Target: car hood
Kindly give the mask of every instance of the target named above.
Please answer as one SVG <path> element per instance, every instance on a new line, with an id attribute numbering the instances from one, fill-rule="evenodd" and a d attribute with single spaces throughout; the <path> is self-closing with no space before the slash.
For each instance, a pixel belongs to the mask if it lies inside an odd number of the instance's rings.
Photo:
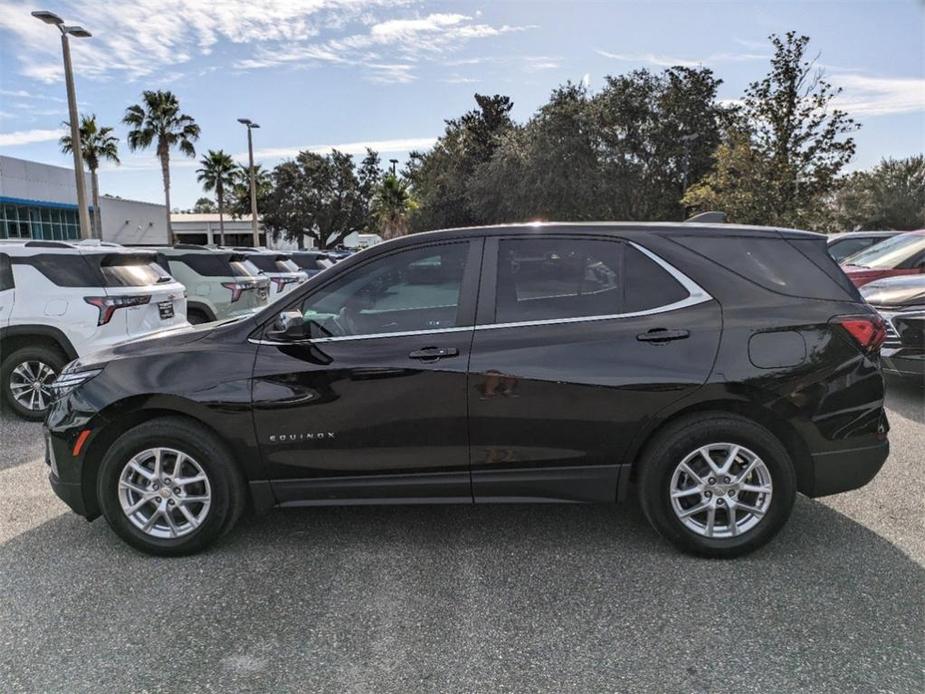
<path id="1" fill-rule="evenodd" d="M 872 305 L 882 307 L 900 307 L 925 305 L 925 274 L 912 275 L 888 278 L 871 282 L 865 285 L 861 291 L 866 301 Z"/>
<path id="2" fill-rule="evenodd" d="M 876 280 L 883 278 L 913 273 L 914 271 L 910 270 L 888 269 L 874 269 L 848 265 L 842 265 L 842 269 L 856 287 L 860 287 Z"/>
<path id="3" fill-rule="evenodd" d="M 70 370 L 90 368 L 120 359 L 137 357 L 152 354 L 176 351 L 183 346 L 205 339 L 214 339 L 227 332 L 230 328 L 240 326 L 248 317 L 227 320 L 223 322 L 181 326 L 164 330 L 143 338 L 122 342 L 105 349 L 88 354 L 73 363 Z"/>

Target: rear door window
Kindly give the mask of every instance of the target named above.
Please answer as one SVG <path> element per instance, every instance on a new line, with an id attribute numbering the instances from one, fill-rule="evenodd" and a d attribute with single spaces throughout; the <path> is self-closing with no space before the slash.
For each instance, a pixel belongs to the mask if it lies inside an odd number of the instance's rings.
<path id="1" fill-rule="evenodd" d="M 35 255 L 11 258 L 12 264 L 32 266 L 54 284 L 60 287 L 102 287 L 104 282 L 98 265 L 76 253 L 42 253 Z"/>
<path id="2" fill-rule="evenodd" d="M 2 291 L 14 288 L 14 281 L 10 259 L 10 256 L 4 253 L 0 253 L 0 291 Z"/>
<path id="3" fill-rule="evenodd" d="M 623 244 L 617 241 L 565 238 L 538 238 L 534 239 L 505 239 L 500 241 L 496 290 L 496 322 L 501 323 L 550 320 L 620 313 L 622 304 L 622 282 L 621 271 Z"/>
<path id="4" fill-rule="evenodd" d="M 173 281 L 171 275 L 157 264 L 155 256 L 151 255 L 112 254 L 103 257 L 100 263 L 100 268 L 107 286 L 149 286 Z"/>
<path id="5" fill-rule="evenodd" d="M 209 277 L 226 277 L 233 274 L 230 269 L 227 255 L 206 253 L 191 253 L 186 255 L 176 256 L 166 256 L 168 261 L 173 262 L 182 262 L 199 275 Z"/>

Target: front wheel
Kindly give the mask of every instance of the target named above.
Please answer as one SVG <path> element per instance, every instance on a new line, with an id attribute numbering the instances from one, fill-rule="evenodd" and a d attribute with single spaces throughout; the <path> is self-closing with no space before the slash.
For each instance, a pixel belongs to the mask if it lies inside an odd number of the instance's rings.
<path id="1" fill-rule="evenodd" d="M 120 537 L 135 548 L 150 554 L 172 556 L 194 553 L 204 548 L 233 527 L 244 507 L 244 481 L 226 447 L 209 431 L 190 421 L 176 418 L 164 418 L 151 421 L 131 429 L 117 439 L 104 456 L 98 478 L 97 491 L 101 509 L 109 524 Z"/>
<path id="2" fill-rule="evenodd" d="M 673 424 L 649 446 L 641 461 L 639 482 L 642 507 L 647 518 L 659 533 L 683 551 L 709 557 L 733 557 L 748 553 L 767 543 L 781 528 L 789 516 L 795 499 L 796 481 L 793 465 L 786 450 L 773 434 L 758 424 L 741 416 L 716 414 L 696 415 Z"/>

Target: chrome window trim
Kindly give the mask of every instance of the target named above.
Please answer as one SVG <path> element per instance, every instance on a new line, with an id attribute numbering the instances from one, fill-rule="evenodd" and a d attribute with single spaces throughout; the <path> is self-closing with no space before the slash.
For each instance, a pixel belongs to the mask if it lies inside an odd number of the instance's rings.
<path id="1" fill-rule="evenodd" d="M 424 330 L 408 331 L 306 339 L 297 343 L 323 344 L 322 343 L 448 333 L 477 330 L 491 330 L 508 328 L 604 321 L 653 315 L 683 309 L 713 300 L 712 296 L 685 274 L 678 270 L 654 253 L 632 241 L 624 241 L 645 255 L 671 275 L 688 293 L 688 297 L 673 303 L 640 311 L 612 314 L 526 321 L 509 322 Z M 294 343 L 250 338 L 249 342 L 256 344 L 275 345 L 286 345 Z"/>

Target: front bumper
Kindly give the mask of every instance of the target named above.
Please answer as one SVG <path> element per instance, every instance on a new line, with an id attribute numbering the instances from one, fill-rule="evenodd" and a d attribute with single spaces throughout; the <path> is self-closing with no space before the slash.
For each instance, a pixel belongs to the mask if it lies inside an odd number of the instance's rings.
<path id="1" fill-rule="evenodd" d="M 889 443 L 885 440 L 873 446 L 830 452 L 812 454 L 813 476 L 813 487 L 808 496 L 817 497 L 839 493 L 859 488 L 870 482 L 884 465 L 889 453 Z"/>

